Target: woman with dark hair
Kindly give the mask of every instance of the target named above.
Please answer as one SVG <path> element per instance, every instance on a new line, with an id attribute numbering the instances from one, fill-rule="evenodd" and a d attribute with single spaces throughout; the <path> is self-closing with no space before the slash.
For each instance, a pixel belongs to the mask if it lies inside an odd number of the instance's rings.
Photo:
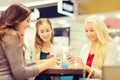
<path id="1" fill-rule="evenodd" d="M 23 38 L 25 29 L 30 26 L 30 18 L 31 10 L 25 6 L 21 4 L 17 3 L 9 6 L 6 11 L 1 14 L 0 21 L 0 80 L 28 80 L 28 78 L 36 76 L 43 71 L 47 69 L 52 68 L 58 63 L 59 59 L 55 58 L 49 59 L 49 61 L 47 60 L 43 63 L 41 63 L 40 59 L 38 62 L 34 62 L 27 64 L 26 65 L 25 56 L 25 49 L 26 49 L 24 44 L 24 40 Z"/>

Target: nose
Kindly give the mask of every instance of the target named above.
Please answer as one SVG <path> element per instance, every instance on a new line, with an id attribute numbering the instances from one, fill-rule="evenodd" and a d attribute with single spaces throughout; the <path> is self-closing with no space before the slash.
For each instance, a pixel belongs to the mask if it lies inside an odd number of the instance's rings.
<path id="1" fill-rule="evenodd" d="M 44 32 L 44 36 L 48 36 L 48 33 L 46 32 Z"/>
<path id="2" fill-rule="evenodd" d="M 92 34 L 90 32 L 86 32 L 86 35 L 89 36 Z"/>
<path id="3" fill-rule="evenodd" d="M 30 28 L 30 23 L 28 23 L 27 28 Z"/>
<path id="4" fill-rule="evenodd" d="M 45 32 L 44 34 L 46 37 L 47 33 L 47 32 Z"/>
<path id="5" fill-rule="evenodd" d="M 27 26 L 27 28 L 30 28 L 30 26 Z"/>

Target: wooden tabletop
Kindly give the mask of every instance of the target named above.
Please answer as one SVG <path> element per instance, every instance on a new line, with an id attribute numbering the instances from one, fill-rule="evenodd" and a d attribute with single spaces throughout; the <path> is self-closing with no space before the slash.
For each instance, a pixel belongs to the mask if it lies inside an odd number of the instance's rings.
<path id="1" fill-rule="evenodd" d="M 49 69 L 45 71 L 40 74 L 49 75 L 60 75 L 58 76 L 67 75 L 76 75 L 85 74 L 86 71 L 83 69 Z"/>

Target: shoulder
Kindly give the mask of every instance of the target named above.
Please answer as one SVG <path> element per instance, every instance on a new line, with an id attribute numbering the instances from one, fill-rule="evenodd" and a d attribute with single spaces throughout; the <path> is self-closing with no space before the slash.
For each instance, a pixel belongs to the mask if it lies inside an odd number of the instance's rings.
<path id="1" fill-rule="evenodd" d="M 62 46 L 61 45 L 51 44 L 51 48 L 57 49 L 60 48 L 62 49 Z"/>
<path id="2" fill-rule="evenodd" d="M 17 32 L 13 30 L 9 29 L 8 28 L 5 32 L 4 37 L 6 38 L 7 37 L 11 37 L 12 39 L 12 35 L 14 37 L 17 37 Z"/>
<path id="3" fill-rule="evenodd" d="M 8 29 L 5 33 L 3 37 L 3 40 L 8 43 L 12 43 L 17 42 L 19 41 L 19 37 L 16 31 Z"/>
<path id="4" fill-rule="evenodd" d="M 57 52 L 62 51 L 63 51 L 63 47 L 61 45 L 51 44 L 51 50 L 55 51 L 59 51 Z"/>
<path id="5" fill-rule="evenodd" d="M 106 45 L 108 46 L 105 47 L 105 52 L 108 53 L 117 53 L 117 45 L 114 43 L 110 43 Z"/>
<path id="6" fill-rule="evenodd" d="M 80 56 L 82 57 L 83 56 L 87 56 L 89 52 L 90 48 L 90 45 L 88 44 L 84 44 L 82 47 L 81 51 L 80 52 Z"/>
<path id="7" fill-rule="evenodd" d="M 81 51 L 85 51 L 90 49 L 90 45 L 88 44 L 84 44 L 82 47 Z"/>
<path id="8" fill-rule="evenodd" d="M 106 45 L 106 49 L 110 49 L 117 48 L 117 44 L 113 43 L 115 42 L 110 42 L 112 43 L 109 43 Z"/>
<path id="9" fill-rule="evenodd" d="M 84 44 L 83 47 L 86 48 L 90 48 L 90 44 Z"/>

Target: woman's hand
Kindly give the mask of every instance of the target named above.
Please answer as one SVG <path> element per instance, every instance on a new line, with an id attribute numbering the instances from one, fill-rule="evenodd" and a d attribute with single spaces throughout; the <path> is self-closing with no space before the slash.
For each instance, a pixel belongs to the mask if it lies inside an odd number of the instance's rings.
<path id="1" fill-rule="evenodd" d="M 75 61 L 74 56 L 72 55 L 67 55 L 66 59 L 68 64 L 68 65 L 72 65 Z"/>
<path id="2" fill-rule="evenodd" d="M 58 65 L 60 63 L 60 59 L 55 57 L 53 57 L 53 58 L 45 60 L 43 63 L 39 64 L 37 64 L 38 69 L 40 73 L 44 71 L 44 70 L 51 69 L 55 69 L 56 65 Z"/>
<path id="3" fill-rule="evenodd" d="M 86 67 L 86 66 L 83 62 L 81 58 L 76 56 L 75 59 L 78 64 L 80 68 L 85 69 Z"/>
<path id="4" fill-rule="evenodd" d="M 74 55 L 67 55 L 66 59 L 69 66 L 69 69 L 75 69 L 74 63 L 75 65 L 75 60 Z"/>
<path id="5" fill-rule="evenodd" d="M 45 62 L 47 60 L 39 60 L 35 63 L 37 64 L 41 64 Z"/>
<path id="6" fill-rule="evenodd" d="M 47 64 L 48 68 L 48 69 L 52 69 L 56 68 L 57 65 L 61 65 L 59 64 L 61 63 L 59 58 L 55 57 L 49 59 L 47 59 L 45 63 Z"/>

